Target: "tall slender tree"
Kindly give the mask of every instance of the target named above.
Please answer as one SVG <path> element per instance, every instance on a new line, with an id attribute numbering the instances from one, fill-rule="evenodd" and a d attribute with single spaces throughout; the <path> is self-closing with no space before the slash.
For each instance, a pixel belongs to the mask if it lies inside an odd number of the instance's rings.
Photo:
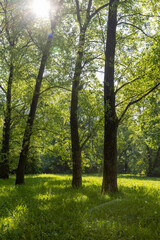
<path id="1" fill-rule="evenodd" d="M 4 122 L 3 129 L 2 147 L 1 152 L 0 173 L 0 178 L 6 179 L 9 178 L 9 145 L 10 139 L 11 121 L 11 93 L 13 77 L 13 69 L 14 69 L 12 61 L 11 60 L 10 67 L 10 71 L 8 81 L 8 83 L 6 95 L 6 105 Z"/>
<path id="2" fill-rule="evenodd" d="M 0 178 L 5 178 L 3 179 L 9 178 L 9 155 L 10 144 L 11 122 L 11 116 L 12 94 L 12 89 L 13 79 L 15 67 L 16 64 L 14 60 L 15 58 L 14 53 L 16 48 L 16 44 L 19 38 L 16 33 L 17 33 L 17 29 L 20 33 L 21 29 L 19 26 L 19 21 L 17 21 L 17 12 L 12 6 L 12 10 L 14 9 L 14 15 L 10 15 L 10 5 L 8 1 L 5 1 L 0 4 L 2 16 L 2 23 L 1 28 L 2 26 L 1 45 L 2 45 L 4 49 L 2 57 L 3 59 L 3 63 L 5 63 L 8 73 L 8 80 L 4 79 L 0 89 L 4 92 L 6 101 L 5 108 L 3 129 L 2 144 L 0 156 Z M 3 86 L 5 81 L 7 86 L 3 87 Z"/>
<path id="3" fill-rule="evenodd" d="M 81 18 L 81 11 L 79 3 L 79 0 L 75 0 L 76 4 L 77 18 L 79 25 L 80 30 L 77 55 L 75 66 L 74 74 L 72 82 L 72 86 L 71 105 L 70 119 L 71 133 L 72 154 L 73 170 L 72 187 L 80 187 L 82 184 L 82 164 L 81 153 L 82 149 L 80 144 L 79 133 L 78 112 L 78 100 L 79 90 L 81 89 L 80 82 L 81 75 L 82 71 L 82 65 L 84 52 L 85 40 L 88 27 L 91 20 L 101 9 L 105 8 L 109 4 L 105 4 L 101 6 L 97 9 L 92 12 L 92 0 L 87 1 L 87 5 L 85 17 Z"/>
<path id="4" fill-rule="evenodd" d="M 36 111 L 38 103 L 40 91 L 43 78 L 44 71 L 46 66 L 47 60 L 49 56 L 52 40 L 52 35 L 53 35 L 60 16 L 60 13 L 62 6 L 63 1 L 61 1 L 56 5 L 58 5 L 56 14 L 55 15 L 51 21 L 51 27 L 52 33 L 48 35 L 47 41 L 43 50 L 40 67 L 39 70 L 34 91 L 33 96 L 27 121 L 23 139 L 22 147 L 19 160 L 16 176 L 16 184 L 24 184 L 24 180 L 25 168 L 27 158 L 29 150 L 31 136 L 32 134 L 33 125 L 36 113 Z"/>

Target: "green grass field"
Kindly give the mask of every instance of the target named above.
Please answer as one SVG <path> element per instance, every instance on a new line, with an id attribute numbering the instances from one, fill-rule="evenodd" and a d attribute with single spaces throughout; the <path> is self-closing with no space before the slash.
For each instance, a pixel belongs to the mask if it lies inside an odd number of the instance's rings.
<path id="1" fill-rule="evenodd" d="M 49 239 L 58 240 L 94 240 L 128 239 L 145 240 L 160 239 L 160 179 L 136 177 L 127 175 L 121 175 L 118 179 L 119 193 L 105 196 L 101 196 L 101 189 L 102 177 L 98 176 L 83 176 L 83 187 L 78 190 L 71 188 L 71 176 L 63 175 L 35 175 L 26 177 L 24 186 L 15 186 L 15 177 L 12 177 L 8 180 L 0 180 L 0 240 L 45 240 Z"/>

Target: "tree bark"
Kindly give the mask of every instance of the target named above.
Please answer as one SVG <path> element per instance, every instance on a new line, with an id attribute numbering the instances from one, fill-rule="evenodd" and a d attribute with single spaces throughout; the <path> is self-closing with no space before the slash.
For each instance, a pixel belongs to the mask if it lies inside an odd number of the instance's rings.
<path id="1" fill-rule="evenodd" d="M 148 167 L 147 176 L 150 177 L 152 176 L 153 167 L 152 164 L 151 151 L 148 145 L 146 145 L 147 151 L 148 163 Z"/>
<path id="2" fill-rule="evenodd" d="M 38 76 L 36 82 L 35 88 L 30 109 L 26 126 L 23 139 L 22 148 L 20 155 L 19 162 L 16 174 L 16 184 L 24 184 L 24 180 L 25 168 L 27 158 L 29 150 L 30 143 L 30 139 L 32 134 L 32 130 L 36 112 L 37 107 L 38 103 L 39 95 L 44 71 L 49 53 L 50 46 L 51 42 L 51 38 L 49 36 L 48 38 L 45 49 L 43 53 L 43 54 L 39 71 Z"/>
<path id="3" fill-rule="evenodd" d="M 82 184 L 82 178 L 81 155 L 81 151 L 78 128 L 79 130 L 78 117 L 78 96 L 80 81 L 80 77 L 82 70 L 82 65 L 83 53 L 85 41 L 85 34 L 86 30 L 85 28 L 81 28 L 79 42 L 78 52 L 76 62 L 75 71 L 73 79 L 72 88 L 71 105 L 70 120 L 71 134 L 72 154 L 73 171 L 72 182 L 72 187 L 76 187 L 77 188 L 81 186 Z"/>
<path id="4" fill-rule="evenodd" d="M 127 174 L 129 169 L 128 162 L 128 158 L 127 160 L 128 157 L 126 153 L 126 150 L 125 152 L 125 162 L 124 166 L 125 174 Z"/>
<path id="5" fill-rule="evenodd" d="M 160 166 L 160 147 L 158 147 L 158 148 L 154 162 L 153 167 L 154 168 L 156 168 Z"/>
<path id="6" fill-rule="evenodd" d="M 117 136 L 118 120 L 116 114 L 115 104 L 114 81 L 114 63 L 116 43 L 116 36 L 117 16 L 118 0 L 110 0 L 108 20 L 107 33 L 106 51 L 105 56 L 105 65 L 104 88 L 104 110 L 105 118 L 104 141 L 104 156 L 103 177 L 102 190 L 102 194 L 105 194 L 109 192 L 118 192 L 117 183 Z"/>
<path id="7" fill-rule="evenodd" d="M 11 61 L 10 69 L 10 73 L 8 81 L 7 91 L 6 96 L 6 109 L 4 122 L 3 131 L 2 147 L 1 152 L 0 173 L 0 178 L 4 179 L 8 179 L 9 177 L 9 145 L 10 135 L 11 117 L 11 92 L 13 77 L 13 65 Z"/>

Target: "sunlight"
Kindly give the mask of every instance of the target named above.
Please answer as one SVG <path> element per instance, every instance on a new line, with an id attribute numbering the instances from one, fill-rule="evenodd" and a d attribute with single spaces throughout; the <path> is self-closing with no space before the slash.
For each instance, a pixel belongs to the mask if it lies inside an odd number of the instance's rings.
<path id="1" fill-rule="evenodd" d="M 49 1 L 45 0 L 34 0 L 32 6 L 32 10 L 35 15 L 40 18 L 48 18 L 49 16 L 50 9 L 50 5 Z"/>

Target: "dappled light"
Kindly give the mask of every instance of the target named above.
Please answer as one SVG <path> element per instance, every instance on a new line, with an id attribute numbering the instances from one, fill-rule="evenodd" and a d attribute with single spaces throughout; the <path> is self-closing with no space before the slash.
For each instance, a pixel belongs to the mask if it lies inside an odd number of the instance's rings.
<path id="1" fill-rule="evenodd" d="M 127 1 L 122 0 L 0 0 L 0 7 L 0 185 L 0 240 L 160 240 L 160 116 L 160 96 L 159 92 L 160 84 L 160 2 L 156 0 Z"/>
<path id="2" fill-rule="evenodd" d="M 78 202 L 84 202 L 88 200 L 88 197 L 86 195 L 82 194 L 76 194 L 78 195 L 74 197 L 73 200 L 73 201 Z"/>
<path id="3" fill-rule="evenodd" d="M 16 238 L 17 240 L 24 236 L 24 239 L 62 239 L 69 240 L 72 235 L 72 239 L 77 240 L 86 239 L 84 240 L 95 239 L 100 239 L 105 240 L 107 238 L 141 239 L 150 240 L 153 235 L 155 240 L 159 235 L 160 199 L 159 191 L 160 181 L 154 182 L 156 181 L 147 178 L 145 182 L 140 176 L 134 179 L 133 176 L 125 178 L 118 177 L 120 189 L 119 193 L 104 196 L 100 194 L 101 182 L 102 178 L 97 176 L 84 176 L 84 185 L 79 190 L 70 188 L 71 177 L 62 175 L 39 175 L 26 177 L 26 186 L 14 186 L 14 176 L 10 179 L 8 184 L 4 185 L 3 181 L 0 180 L 0 189 L 6 188 L 6 195 L 0 196 L 0 212 L 1 216 L 0 227 L 0 237 L 7 240 Z"/>

